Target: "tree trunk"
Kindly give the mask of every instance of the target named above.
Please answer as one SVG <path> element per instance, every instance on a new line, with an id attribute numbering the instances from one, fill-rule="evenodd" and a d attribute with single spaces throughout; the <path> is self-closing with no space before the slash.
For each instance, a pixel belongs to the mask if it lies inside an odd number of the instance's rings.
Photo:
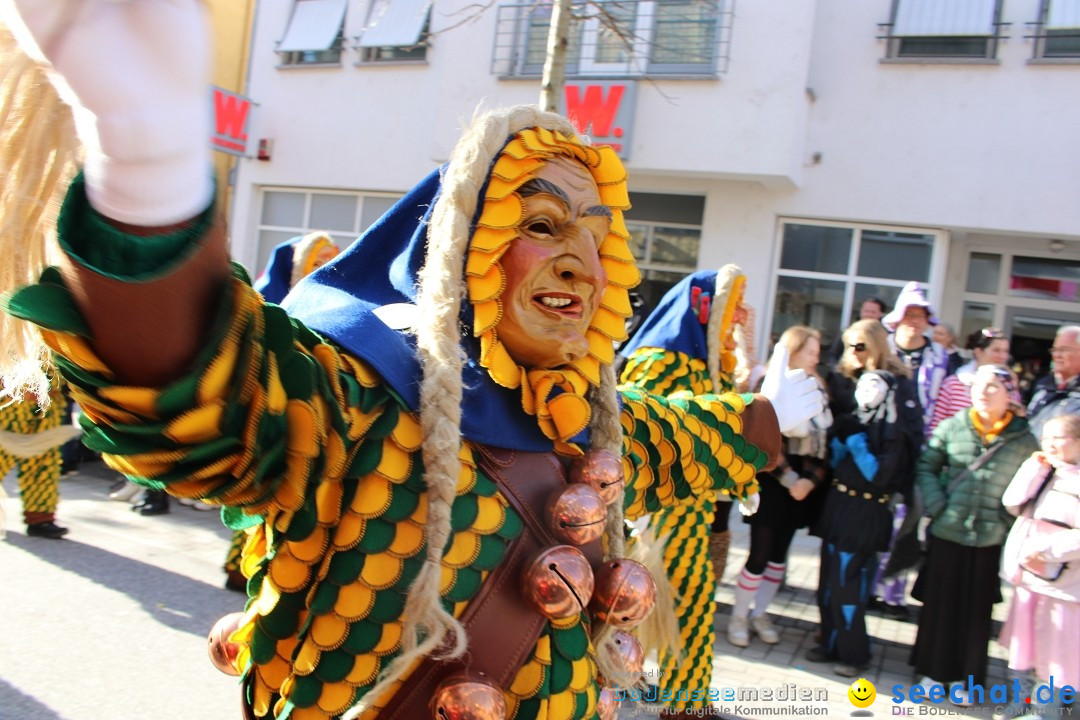
<path id="1" fill-rule="evenodd" d="M 553 6 L 549 32 L 547 40 L 545 60 L 543 71 L 539 104 L 542 109 L 549 112 L 558 112 L 560 101 L 564 93 L 566 60 L 569 24 L 571 16 L 571 0 L 556 0 Z"/>

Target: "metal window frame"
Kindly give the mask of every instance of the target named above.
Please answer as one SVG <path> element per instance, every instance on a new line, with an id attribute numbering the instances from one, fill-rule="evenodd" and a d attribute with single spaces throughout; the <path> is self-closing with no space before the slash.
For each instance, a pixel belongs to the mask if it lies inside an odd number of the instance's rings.
<path id="1" fill-rule="evenodd" d="M 586 54 L 582 39 L 587 20 L 579 15 L 572 20 L 571 45 L 577 45 L 579 58 L 567 64 L 566 77 L 574 80 L 598 77 L 676 79 L 699 79 L 714 78 L 727 71 L 730 59 L 731 39 L 736 0 L 714 0 L 719 7 L 715 18 L 712 62 L 707 65 L 700 63 L 656 63 L 652 62 L 655 14 L 650 14 L 650 27 L 641 33 L 643 52 L 638 48 L 625 69 L 611 68 L 589 68 L 584 59 Z M 490 67 L 491 73 L 501 78 L 539 77 L 542 73 L 542 64 L 526 63 L 529 53 L 529 31 L 535 14 L 551 3 L 542 2 L 511 2 L 498 4 Z M 621 6 L 634 5 L 636 10 L 649 0 L 606 0 L 617 2 Z M 595 4 L 595 0 L 581 0 L 578 6 Z"/>
<path id="2" fill-rule="evenodd" d="M 867 230 L 928 235 L 932 237 L 930 265 L 927 280 L 918 280 L 927 287 L 931 305 L 938 309 L 941 305 L 945 267 L 947 261 L 949 236 L 946 230 L 939 228 L 858 222 L 850 222 L 784 216 L 777 218 L 773 245 L 772 274 L 769 283 L 766 312 L 764 316 L 766 332 L 771 332 L 775 311 L 779 282 L 782 277 L 840 282 L 844 284 L 844 300 L 841 307 L 841 318 L 850 318 L 858 300 L 855 296 L 855 287 L 860 284 L 873 284 L 901 288 L 909 280 L 898 280 L 857 273 L 859 258 L 862 248 L 862 234 Z M 852 231 L 852 245 L 845 274 L 815 271 L 785 269 L 780 267 L 785 226 L 790 224 L 848 229 Z M 819 328 L 827 336 L 842 329 Z"/>
<path id="3" fill-rule="evenodd" d="M 1037 20 L 1026 23 L 1030 29 L 1030 34 L 1024 35 L 1025 39 L 1033 40 L 1033 54 L 1031 59 L 1035 61 L 1053 62 L 1057 61 L 1072 62 L 1080 62 L 1080 49 L 1074 54 L 1047 54 L 1047 41 L 1052 37 L 1050 33 L 1053 29 L 1047 27 L 1052 0 L 1041 0 Z M 1080 38 L 1080 27 L 1069 32 L 1070 37 L 1075 36 Z"/>
<path id="4" fill-rule="evenodd" d="M 1009 37 L 1005 31 L 1012 23 L 1002 21 L 1003 0 L 996 0 L 992 25 L 996 28 L 994 33 L 990 35 L 950 36 L 894 36 L 893 31 L 899 7 L 904 0 L 892 0 L 889 22 L 877 24 L 879 29 L 878 39 L 886 41 L 886 60 L 918 62 L 973 62 L 996 61 L 999 43 Z M 934 37 L 944 42 L 955 37 L 962 37 L 966 39 L 979 38 L 985 40 L 985 51 L 982 55 L 965 54 L 947 55 L 949 54 L 926 55 L 901 54 L 902 41 L 922 37 Z"/>

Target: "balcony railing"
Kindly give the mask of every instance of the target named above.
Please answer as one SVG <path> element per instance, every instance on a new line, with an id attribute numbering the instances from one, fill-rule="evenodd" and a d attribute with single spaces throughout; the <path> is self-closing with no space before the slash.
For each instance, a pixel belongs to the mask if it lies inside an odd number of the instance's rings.
<path id="1" fill-rule="evenodd" d="M 729 53 L 733 0 L 621 0 L 617 1 L 577 3 L 572 7 L 566 73 L 568 77 L 598 77 L 611 76 L 634 77 L 663 76 L 714 77 L 726 71 Z M 502 77 L 522 77 L 539 76 L 543 68 L 552 7 L 550 3 L 531 3 L 499 5 L 492 59 L 492 73 Z"/>

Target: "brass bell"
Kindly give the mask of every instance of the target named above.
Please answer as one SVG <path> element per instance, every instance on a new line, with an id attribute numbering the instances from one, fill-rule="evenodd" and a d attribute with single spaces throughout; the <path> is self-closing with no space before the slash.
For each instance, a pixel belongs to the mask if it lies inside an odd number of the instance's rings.
<path id="1" fill-rule="evenodd" d="M 238 629 L 243 613 L 230 613 L 219 619 L 212 628 L 208 636 L 208 653 L 212 663 L 220 671 L 228 675 L 236 676 L 240 674 L 235 664 L 240 648 L 238 643 L 230 642 L 228 638 Z"/>
<path id="2" fill-rule="evenodd" d="M 559 545 L 543 550 L 526 567 L 521 578 L 522 594 L 530 600 L 539 612 L 550 619 L 561 619 L 575 616 L 583 610 L 593 592 L 594 578 L 592 569 L 588 561 L 578 549 L 568 545 Z"/>
<path id="3" fill-rule="evenodd" d="M 635 686 L 642 676 L 644 664 L 645 654 L 640 642 L 631 634 L 623 630 L 616 630 L 612 637 L 612 642 L 617 652 L 614 657 L 618 665 L 621 676 L 617 684 L 624 687 Z"/>
<path id="4" fill-rule="evenodd" d="M 589 449 L 583 456 L 576 459 L 572 462 L 569 473 L 570 482 L 585 484 L 594 488 L 604 500 L 606 504 L 610 504 L 621 498 L 624 484 L 624 476 L 621 458 L 611 451 L 600 449 Z"/>
<path id="5" fill-rule="evenodd" d="M 655 581 L 647 569 L 639 563 L 623 558 L 607 561 L 598 569 L 596 577 L 596 590 L 592 599 L 591 607 L 594 617 L 615 627 L 624 629 L 633 627 L 642 621 L 651 611 L 654 605 L 657 591 Z"/>
<path id="6" fill-rule="evenodd" d="M 596 710 L 599 720 L 616 720 L 620 701 L 616 700 L 614 691 L 610 688 L 603 688 L 599 693 L 596 706 Z"/>
<path id="7" fill-rule="evenodd" d="M 444 681 L 436 688 L 429 705 L 433 720 L 505 720 L 507 709 L 502 690 L 483 673 L 475 672 L 454 674 Z"/>
<path id="8" fill-rule="evenodd" d="M 551 532 L 559 540 L 568 544 L 579 546 L 597 539 L 603 534 L 606 520 L 606 503 L 593 487 L 583 484 L 570 484 L 552 496 L 547 503 L 546 514 Z"/>

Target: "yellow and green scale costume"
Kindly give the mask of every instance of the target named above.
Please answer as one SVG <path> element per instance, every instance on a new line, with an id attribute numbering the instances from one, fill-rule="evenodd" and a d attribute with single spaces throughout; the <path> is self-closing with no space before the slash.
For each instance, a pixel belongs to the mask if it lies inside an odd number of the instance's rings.
<path id="1" fill-rule="evenodd" d="M 54 519 L 59 500 L 59 484 L 62 460 L 59 444 L 29 457 L 19 457 L 8 451 L 0 437 L 0 479 L 17 467 L 17 478 L 25 522 L 29 524 L 48 522 Z M 38 435 L 60 427 L 64 419 L 66 403 L 57 383 L 50 390 L 49 404 L 43 407 L 33 399 L 0 405 L 0 430 L 19 436 Z"/>
<path id="2" fill-rule="evenodd" d="M 707 492 L 695 495 L 692 502 L 657 509 L 647 523 L 653 539 L 663 541 L 663 561 L 678 624 L 680 652 L 676 654 L 665 648 L 660 649 L 659 665 L 662 673 L 656 682 L 664 697 L 673 698 L 673 708 L 704 707 L 710 703 L 701 693 L 710 687 L 713 664 L 715 593 L 717 582 L 709 553 L 710 528 L 715 510 L 715 493 Z M 659 305 L 653 315 L 670 317 L 673 321 L 652 323 L 648 318 L 642 326 L 640 344 L 630 351 L 620 377 L 622 389 L 632 386 L 672 400 L 718 392 L 730 394 L 734 386 L 735 354 L 719 345 L 733 330 L 731 321 L 735 303 L 742 295 L 742 275 L 738 276 L 737 288 L 728 288 L 727 296 L 713 298 L 713 311 L 724 313 L 717 338 L 673 338 L 690 332 L 701 333 L 707 323 L 698 322 L 700 303 L 690 302 L 691 287 L 715 287 L 716 271 L 700 271 L 676 285 Z M 756 490 L 756 479 L 741 477 L 732 485 L 716 485 L 726 495 L 742 498 Z M 717 343 L 720 388 L 715 387 L 705 358 L 707 342 Z M 659 347 L 665 335 L 672 335 L 672 340 Z"/>
<path id="3" fill-rule="evenodd" d="M 107 463 L 143 485 L 225 506 L 222 517 L 232 529 L 251 528 L 241 561 L 250 599 L 235 639 L 242 645 L 237 664 L 255 717 L 300 720 L 335 718 L 366 697 L 382 670 L 402 651 L 405 597 L 424 560 L 428 499 L 421 453 L 424 439 L 416 410 L 369 360 L 320 334 L 253 291 L 243 269 L 235 264 L 199 354 L 180 377 L 160 387 L 125 386 L 95 351 L 88 318 L 55 268 L 7 300 L 7 311 L 38 324 L 85 415 L 85 444 L 101 453 Z M 515 191 L 550 156 L 552 141 L 568 145 L 545 130 L 511 142 L 495 166 L 468 261 L 469 293 L 485 368 L 502 386 L 519 392 L 520 412 L 548 437 L 547 447 L 568 455 L 581 454 L 575 438 L 588 423 L 588 405 L 581 398 L 602 362 L 609 362 L 629 304 L 624 290 L 638 278 L 619 211 L 600 250 L 610 284 L 602 302 L 624 312 L 602 307 L 589 333 L 597 352 L 571 370 L 527 371 L 513 364 L 494 332 L 503 285 L 497 260 L 520 220 Z M 723 489 L 738 491 L 768 462 L 765 452 L 744 438 L 743 420 L 756 410 L 738 395 L 664 398 L 626 387 L 621 392 L 626 515 L 634 517 Z M 441 600 L 447 609 L 459 617 L 522 528 L 522 520 L 476 463 L 477 445 L 464 424 L 451 537 L 441 557 Z M 599 685 L 587 613 L 548 623 L 505 694 L 509 720 L 595 719 Z M 162 236 L 153 245 L 106 227 L 74 186 L 61 220 L 61 238 L 73 266 L 101 268 L 110 257 L 129 258 L 160 252 L 175 239 Z M 574 145 L 569 151 L 590 167 L 621 168 L 613 153 Z M 341 273 L 364 248 L 365 238 L 300 284 Z M 208 235 L 209 212 L 182 236 L 173 257 L 190 256 L 192 243 Z M 146 279 L 146 271 L 99 270 L 121 280 Z M 391 692 L 373 701 L 362 717 L 375 719 Z M 625 198 L 625 173 L 613 179 L 599 176 Z M 123 246 L 105 256 L 93 247 L 104 239 Z"/>
<path id="4" fill-rule="evenodd" d="M 426 499 L 419 453 L 422 438 L 418 421 L 365 363 L 337 350 L 258 296 L 238 274 L 220 322 L 196 371 L 162 389 L 114 386 L 78 322 L 57 323 L 58 318 L 79 316 L 56 272 L 47 271 L 36 289 L 48 293 L 54 311 L 42 313 L 21 305 L 17 294 L 8 306 L 40 324 L 90 424 L 83 440 L 113 467 L 146 486 L 225 505 L 230 527 L 255 526 L 244 550 L 243 571 L 249 578 L 250 599 L 239 639 L 245 643 L 238 665 L 253 678 L 254 708 L 258 717 L 325 718 L 339 715 L 361 698 L 384 666 L 400 651 L 404 595 L 422 560 Z M 627 514 L 630 518 L 733 484 L 765 465 L 766 457 L 741 437 L 743 399 L 736 395 L 667 399 L 626 387 L 622 392 Z M 598 686 L 586 616 L 550 622 L 507 694 L 509 718 L 557 720 L 594 717 Z M 461 474 L 453 510 L 453 539 L 443 556 L 444 604 L 459 616 L 521 528 L 521 520 L 475 464 L 473 448 L 467 443 L 460 452 Z"/>

